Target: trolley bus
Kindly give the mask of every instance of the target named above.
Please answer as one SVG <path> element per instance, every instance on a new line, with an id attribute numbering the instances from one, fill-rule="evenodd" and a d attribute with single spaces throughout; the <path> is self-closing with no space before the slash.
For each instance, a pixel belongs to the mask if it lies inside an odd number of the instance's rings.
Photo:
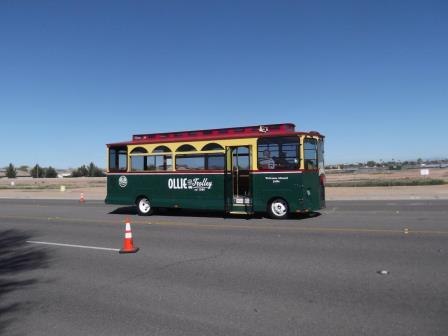
<path id="1" fill-rule="evenodd" d="M 222 211 L 226 213 L 250 215 L 256 213 L 267 213 L 271 218 L 282 219 L 293 213 L 309 213 L 325 207 L 324 136 L 317 132 L 297 132 L 293 123 L 213 129 L 165 133 L 143 134 L 133 135 L 131 141 L 107 144 L 108 159 L 106 204 L 136 205 L 139 215 L 151 215 L 156 208 L 174 208 Z"/>

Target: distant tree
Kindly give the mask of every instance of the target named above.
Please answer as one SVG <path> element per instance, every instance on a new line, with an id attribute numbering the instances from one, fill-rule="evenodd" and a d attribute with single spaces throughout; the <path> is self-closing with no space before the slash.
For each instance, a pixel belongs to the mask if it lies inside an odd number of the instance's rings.
<path id="1" fill-rule="evenodd" d="M 83 165 L 73 171 L 72 172 L 72 177 L 99 177 L 104 176 L 104 173 L 101 168 L 97 167 L 92 161 L 87 167 Z"/>
<path id="2" fill-rule="evenodd" d="M 366 165 L 369 167 L 374 167 L 376 166 L 376 162 L 372 160 L 368 161 L 367 161 Z"/>
<path id="3" fill-rule="evenodd" d="M 104 173 L 101 168 L 97 167 L 93 162 L 91 162 L 88 169 L 89 173 L 88 176 L 93 177 L 99 177 L 104 176 Z"/>
<path id="4" fill-rule="evenodd" d="M 72 172 L 72 177 L 81 177 L 88 176 L 88 170 L 86 166 L 84 165 L 82 165 L 82 166 L 76 169 Z"/>
<path id="5" fill-rule="evenodd" d="M 89 177 L 93 176 L 93 175 L 95 171 L 96 167 L 93 162 L 91 162 L 88 167 L 88 175 Z"/>
<path id="6" fill-rule="evenodd" d="M 418 164 L 422 164 L 423 162 L 424 161 L 420 158 L 418 158 L 417 161 Z"/>
<path id="7" fill-rule="evenodd" d="M 18 169 L 18 170 L 23 171 L 28 171 L 29 167 L 28 165 L 21 165 Z"/>
<path id="8" fill-rule="evenodd" d="M 50 178 L 56 178 L 58 174 L 57 175 L 57 171 L 51 166 L 46 169 L 45 170 L 45 177 Z"/>
<path id="9" fill-rule="evenodd" d="M 10 163 L 8 167 L 6 169 L 6 177 L 11 178 L 16 178 L 17 174 L 17 173 L 16 169 L 12 163 Z"/>
<path id="10" fill-rule="evenodd" d="M 30 174 L 33 178 L 41 178 L 45 176 L 45 169 L 41 167 L 37 164 L 31 169 Z"/>
<path id="11" fill-rule="evenodd" d="M 80 175 L 83 176 L 88 176 L 89 172 L 87 167 L 84 165 L 83 165 L 79 168 L 80 172 Z"/>
<path id="12" fill-rule="evenodd" d="M 78 169 L 73 169 L 70 175 L 70 177 L 79 177 L 78 173 Z"/>

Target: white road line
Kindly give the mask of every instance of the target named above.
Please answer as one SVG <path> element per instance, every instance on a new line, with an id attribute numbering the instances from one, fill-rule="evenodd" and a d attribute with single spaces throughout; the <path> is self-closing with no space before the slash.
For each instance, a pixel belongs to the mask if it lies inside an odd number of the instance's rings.
<path id="1" fill-rule="evenodd" d="M 72 247 L 88 249 L 106 250 L 113 251 L 119 251 L 120 249 L 109 248 L 101 247 L 89 246 L 79 245 L 67 244 L 50 242 L 32 241 L 26 241 L 27 243 L 36 244 L 50 245 L 68 247 Z"/>

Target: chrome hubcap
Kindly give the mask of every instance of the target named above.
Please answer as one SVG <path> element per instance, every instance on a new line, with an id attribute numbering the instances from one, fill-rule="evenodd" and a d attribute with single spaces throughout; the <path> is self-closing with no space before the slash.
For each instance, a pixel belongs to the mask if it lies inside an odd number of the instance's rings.
<path id="1" fill-rule="evenodd" d="M 148 199 L 144 198 L 139 201 L 139 208 L 142 213 L 147 213 L 149 212 L 151 208 Z"/>
<path id="2" fill-rule="evenodd" d="M 281 200 L 276 200 L 278 201 L 273 202 L 271 206 L 272 211 L 276 216 L 280 216 L 280 217 L 285 215 L 287 211 L 287 207 L 286 202 L 285 202 Z"/>

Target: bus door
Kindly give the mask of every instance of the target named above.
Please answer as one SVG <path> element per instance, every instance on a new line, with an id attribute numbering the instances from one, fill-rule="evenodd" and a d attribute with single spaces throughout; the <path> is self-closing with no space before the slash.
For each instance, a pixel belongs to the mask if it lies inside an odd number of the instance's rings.
<path id="1" fill-rule="evenodd" d="M 317 139 L 314 137 L 306 137 L 303 144 L 304 148 L 304 166 L 305 170 L 303 174 L 302 193 L 301 198 L 303 201 L 302 207 L 305 209 L 320 209 L 325 207 L 325 176 L 323 156 L 323 139 Z"/>
<path id="2" fill-rule="evenodd" d="M 226 147 L 225 187 L 225 200 L 226 202 L 225 207 L 227 212 L 234 213 L 242 213 L 246 214 L 252 212 L 252 199 L 250 181 L 250 146 L 236 146 L 234 147 Z"/>

